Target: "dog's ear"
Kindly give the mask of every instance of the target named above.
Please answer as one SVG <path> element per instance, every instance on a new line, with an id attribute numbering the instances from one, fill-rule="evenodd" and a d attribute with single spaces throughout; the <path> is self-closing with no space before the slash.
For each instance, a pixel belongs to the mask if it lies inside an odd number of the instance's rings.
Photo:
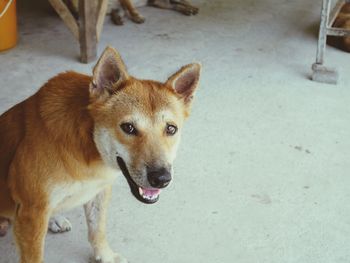
<path id="1" fill-rule="evenodd" d="M 198 87 L 200 74 L 201 70 L 201 65 L 198 63 L 193 63 L 182 67 L 179 71 L 174 74 L 167 80 L 166 85 L 168 85 L 173 88 L 174 91 L 182 97 L 185 103 L 185 104 L 190 105 L 191 102 L 193 98 L 196 88 Z"/>
<path id="2" fill-rule="evenodd" d="M 118 52 L 113 48 L 108 46 L 103 52 L 97 63 L 93 69 L 93 79 L 90 85 L 90 94 L 94 97 L 105 97 L 110 95 L 117 88 L 119 83 L 129 78 L 125 65 L 120 56 Z"/>

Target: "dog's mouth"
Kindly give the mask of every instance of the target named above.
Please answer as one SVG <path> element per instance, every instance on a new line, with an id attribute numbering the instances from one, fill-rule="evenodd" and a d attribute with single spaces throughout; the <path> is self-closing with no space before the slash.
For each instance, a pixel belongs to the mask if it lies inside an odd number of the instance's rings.
<path id="1" fill-rule="evenodd" d="M 124 161 L 121 157 L 117 156 L 117 162 L 119 166 L 129 185 L 131 191 L 135 198 L 144 203 L 148 204 L 152 204 L 158 201 L 161 190 L 160 189 L 150 188 L 144 188 L 137 185 L 131 177 L 131 176 L 127 167 Z"/>

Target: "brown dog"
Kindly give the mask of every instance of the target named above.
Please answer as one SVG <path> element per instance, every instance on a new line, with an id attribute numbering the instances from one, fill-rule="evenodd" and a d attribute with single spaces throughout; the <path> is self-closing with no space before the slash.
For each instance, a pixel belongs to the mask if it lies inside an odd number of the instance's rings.
<path id="1" fill-rule="evenodd" d="M 198 13 L 199 9 L 191 4 L 186 0 L 148 0 L 147 5 L 156 7 L 164 9 L 174 10 L 188 16 L 192 15 L 196 15 Z M 113 22 L 118 25 L 122 25 L 123 21 L 122 17 L 124 16 L 122 11 L 124 11 L 130 18 L 133 22 L 138 23 L 144 23 L 145 19 L 138 11 L 135 7 L 131 0 L 119 0 L 121 8 L 116 8 L 111 11 L 111 17 Z"/>
<path id="2" fill-rule="evenodd" d="M 200 64 L 190 64 L 181 68 L 164 83 L 154 81 L 137 79 L 129 75 L 118 53 L 113 48 L 106 48 L 94 69 L 92 77 L 73 72 L 63 73 L 51 79 L 34 95 L 15 106 L 0 116 L 0 216 L 10 218 L 13 222 L 15 238 L 19 249 L 21 263 L 41 263 L 43 259 L 44 238 L 48 228 L 50 216 L 80 205 L 84 205 L 89 234 L 89 240 L 93 248 L 95 258 L 98 262 L 107 263 L 126 262 L 123 258 L 112 251 L 107 242 L 105 230 L 107 205 L 109 201 L 111 185 L 121 170 L 126 178 L 135 197 L 145 203 L 153 203 L 158 200 L 161 189 L 169 184 L 173 175 L 172 164 L 175 157 L 184 121 L 189 113 L 193 95 L 198 85 L 200 70 Z"/>
<path id="3" fill-rule="evenodd" d="M 138 11 L 135 7 L 133 0 L 113 0 L 110 4 L 110 8 L 111 18 L 113 22 L 117 25 L 123 25 L 123 18 L 126 14 L 133 22 L 138 23 L 144 23 L 145 19 Z M 174 10 L 188 16 L 198 14 L 199 9 L 186 0 L 140 0 L 141 4 L 160 8 L 165 9 Z M 78 7 L 78 0 L 65 0 L 66 3 L 70 8 L 73 13 L 77 13 Z"/>

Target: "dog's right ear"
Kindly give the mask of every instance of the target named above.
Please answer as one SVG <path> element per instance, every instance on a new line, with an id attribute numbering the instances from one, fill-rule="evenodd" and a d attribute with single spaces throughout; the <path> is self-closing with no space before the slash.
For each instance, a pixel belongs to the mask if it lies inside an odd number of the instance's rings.
<path id="1" fill-rule="evenodd" d="M 93 79 L 90 85 L 90 93 L 92 97 L 103 98 L 110 96 L 117 87 L 119 83 L 129 78 L 125 65 L 120 56 L 118 52 L 113 48 L 108 46 L 103 52 L 93 70 Z"/>

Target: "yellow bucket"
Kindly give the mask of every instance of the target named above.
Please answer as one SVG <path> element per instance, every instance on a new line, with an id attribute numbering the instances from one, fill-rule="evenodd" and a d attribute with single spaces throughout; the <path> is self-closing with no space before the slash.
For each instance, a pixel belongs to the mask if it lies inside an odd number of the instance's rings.
<path id="1" fill-rule="evenodd" d="M 16 0 L 0 0 L 0 51 L 6 50 L 11 48 L 15 46 L 17 42 L 17 33 L 16 10 Z"/>

